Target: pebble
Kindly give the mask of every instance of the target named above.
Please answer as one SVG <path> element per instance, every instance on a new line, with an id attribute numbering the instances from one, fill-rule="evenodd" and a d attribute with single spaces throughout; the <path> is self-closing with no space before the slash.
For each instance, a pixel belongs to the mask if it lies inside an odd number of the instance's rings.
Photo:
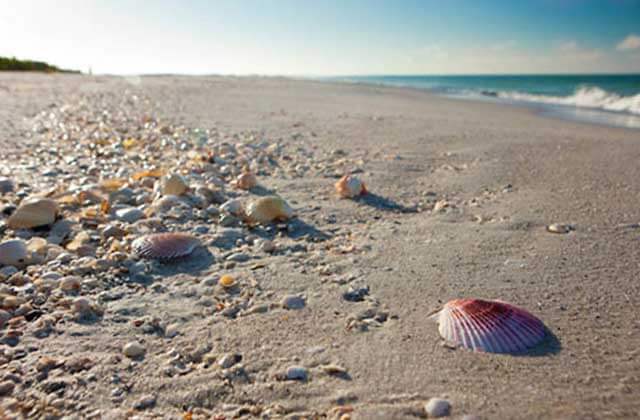
<path id="1" fill-rule="evenodd" d="M 8 396 L 12 394 L 15 386 L 13 382 L 9 381 L 4 381 L 0 383 L 0 396 Z"/>
<path id="2" fill-rule="evenodd" d="M 145 349 L 143 345 L 136 341 L 128 343 L 124 345 L 122 351 L 125 356 L 131 358 L 136 358 L 140 357 L 145 353 Z"/>
<path id="3" fill-rule="evenodd" d="M 143 211 L 137 208 L 133 207 L 129 207 L 128 208 L 124 208 L 116 210 L 115 215 L 117 219 L 123 221 L 127 223 L 134 223 L 141 219 L 145 216 Z"/>
<path id="4" fill-rule="evenodd" d="M 273 241 L 266 239 L 258 239 L 255 243 L 255 245 L 259 251 L 267 253 L 271 253 L 275 251 L 276 247 Z"/>
<path id="5" fill-rule="evenodd" d="M 286 375 L 285 375 L 287 380 L 293 380 L 306 381 L 308 378 L 308 371 L 306 368 L 298 366 L 289 366 L 286 371 Z"/>
<path id="6" fill-rule="evenodd" d="M 156 397 L 152 395 L 146 395 L 141 398 L 137 401 L 135 403 L 133 407 L 134 409 L 139 410 L 145 410 L 154 407 L 156 403 Z"/>
<path id="7" fill-rule="evenodd" d="M 481 420 L 480 416 L 473 414 L 466 414 L 468 415 L 464 415 L 461 420 Z"/>
<path id="8" fill-rule="evenodd" d="M 229 255 L 226 259 L 227 261 L 231 261 L 240 263 L 248 261 L 248 260 L 252 258 L 248 255 L 244 253 L 236 253 Z"/>
<path id="9" fill-rule="evenodd" d="M 11 192 L 15 189 L 13 182 L 9 179 L 5 177 L 0 177 L 0 194 L 6 194 Z"/>
<path id="10" fill-rule="evenodd" d="M 282 299 L 281 304 L 283 308 L 291 310 L 298 310 L 304 308 L 306 304 L 306 302 L 304 298 L 300 296 L 294 295 L 287 295 Z"/>
<path id="11" fill-rule="evenodd" d="M 78 297 L 73 301 L 72 306 L 72 311 L 77 314 L 83 316 L 91 314 L 93 311 L 91 303 L 88 298 L 82 297 Z"/>
<path id="12" fill-rule="evenodd" d="M 448 416 L 450 412 L 451 406 L 447 400 L 439 398 L 431 398 L 425 405 L 425 411 L 429 417 L 433 417 L 435 418 Z"/>

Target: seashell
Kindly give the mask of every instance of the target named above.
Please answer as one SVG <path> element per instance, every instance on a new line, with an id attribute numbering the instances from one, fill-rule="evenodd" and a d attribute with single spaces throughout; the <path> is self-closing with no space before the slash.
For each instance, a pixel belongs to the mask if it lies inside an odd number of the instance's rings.
<path id="1" fill-rule="evenodd" d="M 277 196 L 266 196 L 258 199 L 250 203 L 246 210 L 245 216 L 247 221 L 250 223 L 265 224 L 275 221 L 283 221 L 292 217 L 293 213 L 292 209 L 285 200 Z"/>
<path id="2" fill-rule="evenodd" d="M 229 288 L 233 287 L 236 283 L 235 279 L 230 275 L 225 275 L 221 276 L 218 282 L 219 285 L 225 288 Z"/>
<path id="3" fill-rule="evenodd" d="M 138 257 L 143 258 L 166 260 L 174 259 L 187 256 L 193 252 L 196 247 L 200 245 L 200 241 L 195 237 L 189 234 L 183 233 L 161 233 L 157 234 L 152 234 L 141 237 L 133 241 L 132 246 L 133 253 Z"/>
<path id="4" fill-rule="evenodd" d="M 232 199 L 227 201 L 220 206 L 220 211 L 231 215 L 238 216 L 242 214 L 243 210 L 242 201 L 238 199 Z"/>
<path id="5" fill-rule="evenodd" d="M 345 175 L 335 184 L 335 188 L 338 194 L 342 198 L 353 198 L 367 193 L 366 187 L 362 181 L 358 178 L 354 176 L 349 175 Z"/>
<path id="6" fill-rule="evenodd" d="M 100 188 L 101 190 L 109 192 L 113 192 L 119 189 L 125 185 L 127 184 L 126 180 L 122 179 L 109 179 L 102 181 L 100 184 Z"/>
<path id="7" fill-rule="evenodd" d="M 250 172 L 244 172 L 240 175 L 239 175 L 235 181 L 235 186 L 240 189 L 247 190 L 254 188 L 257 184 L 257 179 L 255 175 Z"/>
<path id="8" fill-rule="evenodd" d="M 50 199 L 37 197 L 24 200 L 7 221 L 7 225 L 12 229 L 33 228 L 52 224 L 55 220 L 58 209 L 56 202 Z"/>
<path id="9" fill-rule="evenodd" d="M 525 310 L 504 302 L 475 299 L 458 299 L 448 302 L 439 312 L 432 316 L 438 322 L 440 335 L 447 341 L 472 350 L 495 353 L 510 353 L 525 350 L 538 344 L 547 334 L 543 323 Z"/>
<path id="10" fill-rule="evenodd" d="M 548 226 L 547 225 L 547 230 L 552 233 L 564 234 L 568 233 L 574 229 L 571 225 L 555 223 Z"/>
<path id="11" fill-rule="evenodd" d="M 3 265 L 19 267 L 25 265 L 29 257 L 29 253 L 27 243 L 20 239 L 14 239 L 0 243 L 0 265 Z"/>
<path id="12" fill-rule="evenodd" d="M 187 191 L 188 187 L 186 182 L 183 177 L 177 174 L 170 174 L 162 179 L 161 188 L 163 195 L 172 195 L 179 196 L 183 194 Z"/>

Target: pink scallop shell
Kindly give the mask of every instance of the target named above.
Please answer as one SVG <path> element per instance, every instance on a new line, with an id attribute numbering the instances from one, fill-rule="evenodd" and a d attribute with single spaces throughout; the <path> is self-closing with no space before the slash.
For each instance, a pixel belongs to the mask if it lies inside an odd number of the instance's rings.
<path id="1" fill-rule="evenodd" d="M 542 341 L 546 334 L 545 324 L 525 310 L 504 302 L 475 299 L 457 299 L 449 302 L 437 313 L 433 316 L 439 324 L 439 333 L 447 341 L 475 351 L 497 353 L 510 353 L 522 351 L 533 347 Z"/>
<path id="2" fill-rule="evenodd" d="M 152 234 L 141 237 L 133 241 L 132 246 L 133 253 L 138 257 L 143 258 L 167 260 L 184 257 L 192 253 L 200 243 L 198 239 L 190 234 L 182 233 L 160 233 L 158 234 Z"/>

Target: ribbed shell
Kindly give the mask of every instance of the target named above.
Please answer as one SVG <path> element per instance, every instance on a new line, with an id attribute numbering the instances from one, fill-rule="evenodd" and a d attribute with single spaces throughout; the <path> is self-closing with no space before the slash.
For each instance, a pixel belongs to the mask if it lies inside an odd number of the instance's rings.
<path id="1" fill-rule="evenodd" d="M 538 319 L 526 311 L 510 304 L 499 301 L 492 301 L 476 299 L 458 299 L 448 302 L 438 313 L 433 316 L 439 324 L 439 333 L 447 341 L 463 347 L 477 351 L 497 353 L 511 353 L 525 350 L 537 345 L 546 335 L 544 324 Z"/>
<path id="2" fill-rule="evenodd" d="M 200 242 L 197 238 L 191 235 L 183 233 L 162 233 L 158 234 L 152 234 L 141 237 L 133 241 L 132 246 L 132 250 L 135 255 L 140 258 L 167 260 L 174 259 L 187 256 L 193 252 Z"/>

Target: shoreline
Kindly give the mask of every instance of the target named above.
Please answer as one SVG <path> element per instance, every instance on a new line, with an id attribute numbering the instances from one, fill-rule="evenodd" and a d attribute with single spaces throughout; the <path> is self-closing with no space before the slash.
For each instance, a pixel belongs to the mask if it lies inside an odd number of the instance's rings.
<path id="1" fill-rule="evenodd" d="M 2 378 L 0 413 L 123 418 L 129 416 L 251 417 L 320 416 L 335 420 L 347 412 L 354 419 L 421 419 L 430 398 L 444 398 L 451 403 L 451 419 L 474 413 L 482 418 L 600 419 L 631 418 L 640 408 L 633 392 L 640 384 L 640 339 L 632 298 L 638 294 L 640 194 L 637 131 L 545 118 L 523 108 L 443 98 L 419 90 L 285 79 L 165 76 L 136 78 L 134 84 L 121 77 L 0 75 L 0 176 L 12 179 L 15 191 L 0 196 L 0 205 L 9 213 L 27 195 L 50 191 L 62 203 L 58 221 L 69 222 L 60 259 L 30 265 L 1 281 L 3 305 L 11 318 L 0 329 L 0 366 L 11 373 Z M 535 350 L 516 355 L 478 353 L 444 344 L 429 314 L 457 298 L 501 299 L 526 309 L 540 319 L 552 334 Z M 146 233 L 168 230 L 194 234 L 201 244 L 190 257 L 171 265 L 134 257 L 132 242 Z M 283 197 L 295 211 L 293 219 L 266 226 L 249 226 L 220 207 L 224 199 L 250 202 L 273 192 Z M 177 200 L 159 193 L 154 180 L 139 180 L 133 175 L 154 166 L 183 177 L 189 188 Z M 370 194 L 354 200 L 336 198 L 334 184 L 344 173 L 356 173 Z M 2 212 L 0 242 L 44 238 L 53 251 L 51 228 L 9 230 Z M 247 157 L 261 188 L 245 191 L 232 185 Z M 92 199 L 110 187 L 111 207 L 70 198 L 66 190 Z M 92 316 L 78 317 L 73 301 L 87 298 Z M 566 233 L 552 233 L 546 228 L 555 222 L 573 227 Z M 225 288 L 219 283 L 223 274 L 232 275 L 236 288 Z"/>

